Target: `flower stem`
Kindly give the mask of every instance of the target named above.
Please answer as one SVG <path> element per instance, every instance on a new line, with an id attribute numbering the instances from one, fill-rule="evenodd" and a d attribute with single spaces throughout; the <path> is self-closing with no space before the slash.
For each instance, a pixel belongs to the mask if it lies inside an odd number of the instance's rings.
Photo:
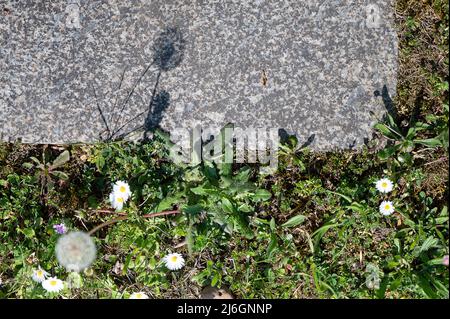
<path id="1" fill-rule="evenodd" d="M 129 217 L 128 215 L 124 215 L 107 221 L 95 227 L 87 233 L 90 235 L 94 234 L 96 232 L 100 229 L 111 224 L 128 219 Z M 173 210 L 171 211 L 166 211 L 148 214 L 142 215 L 143 218 L 150 218 L 168 215 L 173 215 L 181 213 L 181 211 L 177 210 Z"/>

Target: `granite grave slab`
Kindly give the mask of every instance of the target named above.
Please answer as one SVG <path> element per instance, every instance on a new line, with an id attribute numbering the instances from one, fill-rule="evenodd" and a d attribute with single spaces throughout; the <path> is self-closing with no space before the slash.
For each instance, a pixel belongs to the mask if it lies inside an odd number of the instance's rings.
<path id="1" fill-rule="evenodd" d="M 393 19 L 393 0 L 139 0 L 135 1 L 69 0 L 42 1 L 0 0 L 0 135 L 2 140 L 29 143 L 87 143 L 124 138 L 159 127 L 169 132 L 194 127 L 221 127 L 229 123 L 245 128 L 252 127 L 278 128 L 298 135 L 300 141 L 310 141 L 311 147 L 318 150 L 358 147 L 371 138 L 373 125 L 386 111 L 386 98 L 395 96 L 397 65 L 397 37 Z"/>

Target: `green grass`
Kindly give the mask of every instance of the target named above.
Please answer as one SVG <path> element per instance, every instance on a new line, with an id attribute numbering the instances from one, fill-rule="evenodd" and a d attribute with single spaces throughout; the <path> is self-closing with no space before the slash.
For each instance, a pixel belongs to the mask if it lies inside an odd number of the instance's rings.
<path id="1" fill-rule="evenodd" d="M 400 1 L 396 3 L 400 45 L 398 94 L 395 101 L 398 114 L 377 125 L 378 137 L 362 150 L 320 153 L 298 148 L 296 138 L 288 138 L 280 152 L 280 164 L 277 173 L 260 176 L 257 165 L 217 165 L 205 162 L 195 167 L 176 165 L 168 160 L 167 145 L 161 136 L 143 145 L 122 142 L 109 144 L 60 146 L 0 144 L 0 298 L 127 298 L 131 292 L 142 291 L 155 298 L 197 298 L 204 286 L 227 286 L 237 298 L 448 298 L 449 271 L 442 263 L 443 256 L 449 254 L 448 193 L 448 3 L 444 1 Z M 109 206 L 108 197 L 112 183 L 117 180 L 127 180 L 134 194 L 123 211 L 129 218 L 102 227 L 94 235 L 98 250 L 97 259 L 90 269 L 82 273 L 82 287 L 67 288 L 58 295 L 50 295 L 31 279 L 31 273 L 38 265 L 59 278 L 69 281 L 70 274 L 58 264 L 54 255 L 54 247 L 58 237 L 52 226 L 63 221 L 69 228 L 87 231 L 118 216 Z M 174 251 L 182 253 L 187 264 L 181 271 L 171 272 L 161 265 L 162 256 Z M 392 193 L 381 195 L 373 183 L 382 177 L 388 177 L 396 184 Z M 378 212 L 378 205 L 385 199 L 391 200 L 396 208 L 395 214 L 385 217 Z M 147 218 L 142 215 L 178 209 L 180 214 Z"/>

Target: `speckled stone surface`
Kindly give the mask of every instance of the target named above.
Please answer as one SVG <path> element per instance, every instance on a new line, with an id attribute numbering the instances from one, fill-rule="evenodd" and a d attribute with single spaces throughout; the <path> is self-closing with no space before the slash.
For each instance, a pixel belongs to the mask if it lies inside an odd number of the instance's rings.
<path id="1" fill-rule="evenodd" d="M 313 138 L 311 147 L 318 150 L 358 147 L 371 137 L 371 126 L 386 110 L 382 98 L 373 92 L 385 90 L 392 98 L 395 94 L 397 61 L 397 38 L 393 22 L 393 0 L 210 0 L 178 0 L 100 1 L 96 0 L 14 1 L 0 0 L 0 135 L 2 140 L 32 143 L 58 143 L 93 142 L 102 139 L 126 137 L 128 133 L 159 126 L 168 131 L 198 125 L 219 127 L 231 122 L 242 128 L 255 127 L 280 128 L 298 135 L 301 142 Z"/>

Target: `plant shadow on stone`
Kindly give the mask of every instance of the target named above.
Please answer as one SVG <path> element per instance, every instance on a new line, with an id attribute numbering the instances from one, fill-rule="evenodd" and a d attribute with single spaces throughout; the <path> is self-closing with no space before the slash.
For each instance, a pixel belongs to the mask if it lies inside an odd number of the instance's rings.
<path id="1" fill-rule="evenodd" d="M 170 105 L 170 94 L 164 90 L 159 90 L 160 79 L 164 72 L 170 71 L 180 65 L 184 58 L 185 42 L 183 35 L 177 27 L 168 27 L 161 33 L 155 41 L 153 48 L 153 58 L 141 74 L 134 84 L 121 106 L 119 115 L 125 110 L 136 88 L 153 65 L 157 67 L 157 74 L 154 86 L 151 92 L 150 101 L 146 110 L 139 113 L 118 127 L 119 121 L 119 117 L 112 123 L 108 124 L 99 106 L 97 105 L 108 135 L 102 140 L 109 141 L 119 140 L 136 131 L 144 130 L 144 140 L 147 139 L 148 132 L 158 128 L 164 113 Z M 125 132 L 121 132 L 130 124 L 146 113 L 148 113 L 143 124 Z M 121 81 L 123 81 L 123 75 Z"/>

